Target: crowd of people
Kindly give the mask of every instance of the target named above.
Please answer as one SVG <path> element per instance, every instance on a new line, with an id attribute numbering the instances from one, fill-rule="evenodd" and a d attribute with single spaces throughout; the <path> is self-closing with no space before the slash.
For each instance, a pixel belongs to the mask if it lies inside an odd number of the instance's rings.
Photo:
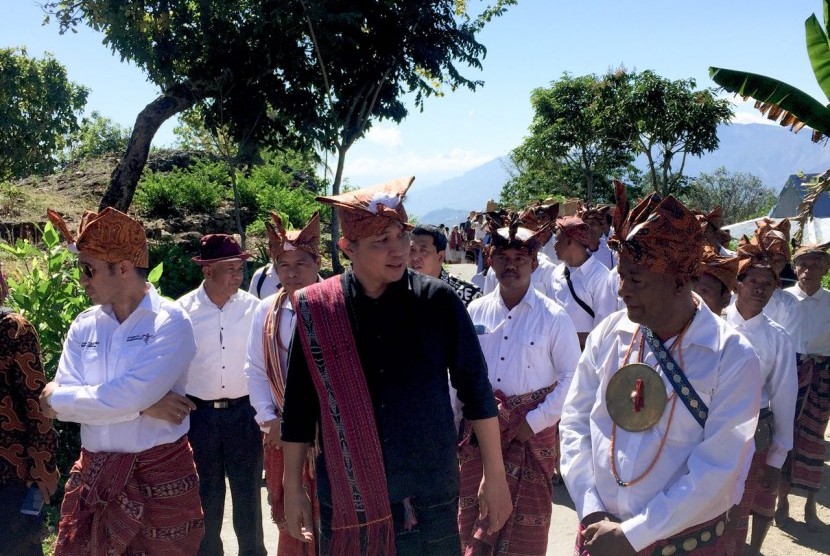
<path id="1" fill-rule="evenodd" d="M 240 555 L 264 555 L 260 489 L 264 469 L 272 520 L 280 527 L 278 555 L 546 555 L 555 484 L 563 480 L 579 517 L 574 553 L 587 556 L 759 554 L 770 525 L 788 519 L 790 488 L 806 491 L 805 521 L 811 531 L 820 528 L 815 497 L 823 480 L 824 434 L 830 415 L 830 292 L 820 286 L 830 267 L 827 245 L 800 245 L 792 254 L 788 223 L 765 219 L 730 252 L 721 211 L 694 212 L 672 196 L 651 195 L 632 206 L 621 183 L 615 183 L 616 206 L 581 206 L 575 215 L 559 216 L 559 205 L 549 199 L 517 212 L 496 209 L 472 214 L 466 226 L 411 226 L 402 203 L 413 177 L 317 200 L 337 211 L 343 228 L 338 247 L 351 264 L 343 274 L 321 278 L 320 219 L 316 213 L 301 230 L 288 230 L 276 212 L 266 224 L 271 262 L 253 275 L 248 292 L 241 289 L 248 253 L 228 234 L 205 235 L 193 262 L 203 270 L 202 285 L 175 301 L 163 298 L 147 280 L 148 247 L 141 223 L 113 209 L 85 213 L 75 235 L 54 210 L 48 215 L 77 256 L 81 283 L 94 305 L 72 322 L 53 382 L 44 378 L 34 329 L 22 316 L 4 309 L 0 321 L 0 442 L 0 513 L 7 533 L 0 533 L 4 554 L 40 554 L 39 517 L 18 512 L 32 491 L 49 500 L 58 482 L 52 419 L 80 423 L 83 448 L 67 479 L 55 555 L 142 554 L 222 555 L 221 530 L 228 483 Z M 459 261 L 471 245 L 480 268 L 472 284 L 447 272 L 443 263 Z M 783 287 L 790 269 L 796 283 Z"/>

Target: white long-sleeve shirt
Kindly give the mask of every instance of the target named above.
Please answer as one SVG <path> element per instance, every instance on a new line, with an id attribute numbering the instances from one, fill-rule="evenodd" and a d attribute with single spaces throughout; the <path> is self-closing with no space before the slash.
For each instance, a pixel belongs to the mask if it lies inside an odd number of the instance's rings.
<path id="1" fill-rule="evenodd" d="M 686 376 L 710 410 L 704 429 L 678 399 L 670 428 L 668 422 L 673 401 L 669 401 L 660 421 L 651 429 L 641 432 L 629 432 L 617 427 L 614 455 L 621 481 L 631 481 L 644 473 L 657 454 L 663 435 L 667 436 L 665 447 L 653 468 L 641 482 L 621 488 L 613 476 L 610 466 L 612 426 L 605 399 L 608 382 L 623 363 L 627 351 L 634 340 L 629 362 L 641 362 L 655 367 L 665 383 L 667 396 L 675 392 L 662 372 L 646 342 L 643 354 L 639 353 L 639 326 L 628 319 L 625 311 L 614 313 L 590 334 L 565 401 L 560 425 L 562 473 L 580 519 L 596 511 L 605 511 L 621 519 L 623 532 L 636 551 L 688 528 L 714 518 L 729 509 L 735 502 L 735 484 L 739 481 L 745 461 L 754 454 L 754 435 L 757 424 L 761 385 L 758 357 L 746 340 L 721 319 L 716 318 L 698 297 L 699 308 L 682 339 L 682 362 Z"/>
<path id="2" fill-rule="evenodd" d="M 557 387 L 547 395 L 545 400 L 527 414 L 526 419 L 535 434 L 556 424 L 560 418 L 565 397 L 580 355 L 579 342 L 573 325 L 565 312 L 552 301 L 530 287 L 518 305 L 508 310 L 497 287 L 493 293 L 473 301 L 467 309 L 476 329 L 483 354 L 487 363 L 489 379 L 494 390 L 500 390 L 508 396 L 530 393 L 557 383 Z"/>
<path id="3" fill-rule="evenodd" d="M 277 402 L 273 395 L 265 366 L 265 356 L 263 338 L 266 320 L 274 302 L 276 293 L 261 301 L 255 312 L 247 348 L 247 356 L 245 366 L 245 374 L 247 381 L 251 404 L 256 411 L 255 419 L 263 430 L 269 428 L 261 426 L 266 422 L 277 418 Z M 287 349 L 279 351 L 279 358 L 284 377 L 287 369 L 288 350 L 296 323 L 296 315 L 292 307 L 290 298 L 288 296 L 279 310 L 281 311 L 278 334 L 282 344 Z"/>
<path id="4" fill-rule="evenodd" d="M 245 362 L 247 344 L 255 310 L 260 302 L 256 297 L 242 290 L 237 290 L 220 309 L 208 297 L 203 283 L 200 287 L 186 294 L 179 299 L 179 303 L 186 310 L 192 322 L 198 351 L 189 366 L 186 388 L 187 393 L 203 400 L 234 399 L 248 395 L 248 388 L 243 370 Z"/>
<path id="5" fill-rule="evenodd" d="M 798 284 L 786 289 L 786 293 L 791 295 L 798 301 L 798 312 L 799 318 L 793 323 L 788 331 L 792 331 L 791 336 L 795 341 L 797 353 L 826 356 L 830 356 L 830 291 L 821 287 L 814 295 L 808 296 Z"/>
<path id="6" fill-rule="evenodd" d="M 261 299 L 268 297 L 276 293 L 281 286 L 281 282 L 277 274 L 275 266 L 272 262 L 255 271 L 251 279 L 248 289 L 249 293 Z"/>
<path id="7" fill-rule="evenodd" d="M 597 251 L 591 253 L 591 256 L 597 259 L 604 266 L 609 270 L 610 270 L 616 266 L 616 260 L 615 253 L 607 246 L 607 237 L 603 235 L 600 239 Z"/>
<path id="8" fill-rule="evenodd" d="M 553 294 L 553 272 L 556 267 L 546 255 L 539 253 L 537 255 L 538 267 L 531 273 L 531 282 L 535 289 L 543 295 L 550 298 Z M 486 295 L 495 291 L 498 283 L 495 273 L 492 268 L 488 272 L 485 278 L 482 293 Z"/>
<path id="9" fill-rule="evenodd" d="M 761 313 L 747 320 L 742 317 L 735 306 L 731 304 L 726 311 L 726 321 L 747 339 L 758 355 L 763 382 L 759 409 L 769 408 L 773 413 L 774 433 L 765 464 L 778 468 L 781 468 L 793 443 L 793 428 L 797 391 L 797 378 L 796 357 L 793 342 L 783 328 Z"/>
<path id="10" fill-rule="evenodd" d="M 612 292 L 609 283 L 609 270 L 597 259 L 592 254 L 580 267 L 569 267 L 574 290 L 581 300 L 593 310 L 594 317 L 590 316 L 576 301 L 569 289 L 565 275 L 566 263 L 562 263 L 554 269 L 552 286 L 553 294 L 552 299 L 562 306 L 573 322 L 578 333 L 587 333 L 591 331 L 606 317 L 617 310 L 617 298 L 616 293 Z"/>
<path id="11" fill-rule="evenodd" d="M 776 288 L 770 300 L 764 308 L 763 313 L 773 321 L 782 326 L 792 336 L 791 332 L 802 318 L 796 297 L 781 288 Z M 734 295 L 731 303 L 734 304 Z"/>
<path id="12" fill-rule="evenodd" d="M 59 420 L 80 423 L 82 445 L 90 452 L 136 453 L 177 440 L 188 432 L 189 417 L 179 425 L 139 414 L 171 391 L 184 395 L 187 368 L 196 351 L 192 325 L 185 311 L 176 303 L 160 297 L 151 285 L 149 291 L 123 323 L 119 323 L 110 305 L 94 306 L 81 313 L 70 327 L 54 380 L 58 385 L 51 397 L 51 404 Z"/>

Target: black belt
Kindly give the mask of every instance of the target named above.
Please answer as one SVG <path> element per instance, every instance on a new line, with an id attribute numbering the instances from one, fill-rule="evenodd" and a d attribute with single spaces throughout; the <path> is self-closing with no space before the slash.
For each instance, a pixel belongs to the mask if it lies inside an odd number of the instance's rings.
<path id="1" fill-rule="evenodd" d="M 244 396 L 239 398 L 231 399 L 203 400 L 191 395 L 186 396 L 196 405 L 197 409 L 209 408 L 216 409 L 227 409 L 242 404 L 249 404 L 249 396 Z"/>

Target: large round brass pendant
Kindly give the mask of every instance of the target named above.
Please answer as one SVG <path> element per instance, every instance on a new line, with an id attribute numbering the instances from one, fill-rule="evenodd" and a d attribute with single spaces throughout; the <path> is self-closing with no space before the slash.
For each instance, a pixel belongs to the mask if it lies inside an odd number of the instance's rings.
<path id="1" fill-rule="evenodd" d="M 606 392 L 606 406 L 611 417 L 616 425 L 630 432 L 639 432 L 647 430 L 654 426 L 660 419 L 667 403 L 667 397 L 664 383 L 661 377 L 651 366 L 640 363 L 632 363 L 622 367 L 611 377 Z"/>

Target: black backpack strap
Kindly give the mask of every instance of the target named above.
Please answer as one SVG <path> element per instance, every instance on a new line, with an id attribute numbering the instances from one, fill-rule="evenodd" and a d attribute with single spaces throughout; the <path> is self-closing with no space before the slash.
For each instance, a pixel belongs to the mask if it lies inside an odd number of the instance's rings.
<path id="1" fill-rule="evenodd" d="M 570 276 L 570 272 L 569 267 L 565 266 L 564 272 L 567 284 L 572 295 L 574 299 L 578 304 L 591 318 L 595 318 L 595 314 L 591 307 L 586 304 L 576 293 Z"/>

